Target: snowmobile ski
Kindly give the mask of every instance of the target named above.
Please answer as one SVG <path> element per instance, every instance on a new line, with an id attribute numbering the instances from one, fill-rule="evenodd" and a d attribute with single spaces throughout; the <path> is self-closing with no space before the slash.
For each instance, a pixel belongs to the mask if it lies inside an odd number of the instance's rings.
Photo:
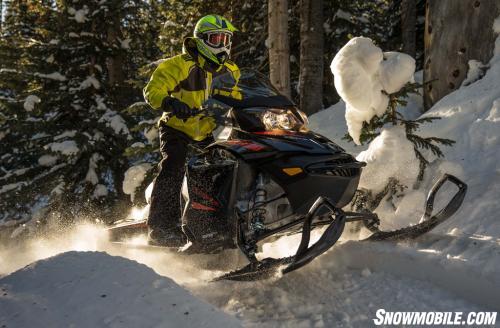
<path id="1" fill-rule="evenodd" d="M 295 255 L 293 256 L 281 258 L 268 258 L 258 261 L 253 254 L 246 254 L 250 261 L 250 264 L 238 270 L 223 275 L 214 279 L 214 281 L 225 280 L 245 281 L 265 279 L 269 278 L 278 273 L 285 274 L 300 268 L 328 250 L 338 241 L 344 229 L 346 218 L 344 214 L 341 210 L 337 209 L 325 198 L 319 197 L 310 209 L 304 220 L 302 230 L 302 238 Z M 309 246 L 312 223 L 318 212 L 323 206 L 327 207 L 332 213 L 333 219 L 320 238 L 317 242 Z"/>
<path id="2" fill-rule="evenodd" d="M 467 189 L 467 185 L 456 177 L 445 173 L 441 179 L 437 181 L 431 189 L 426 200 L 425 211 L 419 223 L 415 225 L 391 231 L 383 231 L 376 228 L 372 228 L 373 234 L 365 240 L 372 241 L 395 240 L 414 239 L 428 232 L 452 216 L 460 207 L 465 197 Z M 449 181 L 458 187 L 458 191 L 444 208 L 434 215 L 432 213 L 434 206 L 434 202 L 436 194 L 447 181 Z"/>

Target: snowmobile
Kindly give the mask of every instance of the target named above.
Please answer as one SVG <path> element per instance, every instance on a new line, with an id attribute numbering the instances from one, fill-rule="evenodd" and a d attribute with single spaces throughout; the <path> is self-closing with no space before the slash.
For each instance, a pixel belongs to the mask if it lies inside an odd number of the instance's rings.
<path id="1" fill-rule="evenodd" d="M 393 231 L 383 231 L 379 229 L 380 220 L 377 215 L 368 211 L 348 212 L 342 209 L 351 202 L 356 192 L 364 163 L 357 160 L 332 141 L 307 129 L 308 119 L 292 101 L 278 92 L 264 76 L 252 70 L 242 70 L 237 89 L 241 99 L 233 96 L 235 82 L 231 74 L 223 74 L 214 79 L 212 97 L 205 103 L 201 115 L 212 117 L 219 127 L 214 132 L 214 142 L 204 147 L 193 146 L 186 164 L 186 172 L 182 190 L 182 228 L 189 241 L 186 253 L 216 253 L 229 248 L 238 248 L 246 257 L 249 264 L 238 270 L 227 273 L 215 279 L 240 280 L 252 280 L 266 278 L 279 272 L 288 273 L 305 265 L 332 247 L 338 241 L 347 222 L 359 222 L 373 233 L 367 240 L 401 240 L 415 238 L 429 231 L 453 215 L 462 204 L 467 188 L 466 184 L 454 176 L 444 175 L 431 189 L 428 195 L 423 216 L 419 224 Z M 301 241 L 294 256 L 282 258 L 267 258 L 259 261 L 256 256 L 260 242 L 292 233 L 301 233 Z M 115 241 L 138 234 L 147 232 L 146 221 L 120 223 L 109 228 L 111 239 Z M 443 209 L 433 215 L 434 197 L 446 181 L 458 186 L 457 192 Z M 311 230 L 323 228 L 321 237 L 310 246 Z"/>

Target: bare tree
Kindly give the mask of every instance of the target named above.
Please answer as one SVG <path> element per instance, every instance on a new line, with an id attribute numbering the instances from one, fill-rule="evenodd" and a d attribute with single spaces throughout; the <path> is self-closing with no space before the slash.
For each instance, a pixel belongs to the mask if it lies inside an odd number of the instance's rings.
<path id="1" fill-rule="evenodd" d="M 465 0 L 457 1 L 453 0 L 427 1 L 426 7 L 425 40 L 424 81 L 430 82 L 424 88 L 424 100 L 425 108 L 428 109 L 440 99 L 460 86 L 467 74 L 469 60 L 479 60 L 485 64 L 492 58 L 495 38 L 492 28 L 493 21 L 500 13 L 500 0 Z"/>
<path id="2" fill-rule="evenodd" d="M 302 109 L 306 114 L 310 115 L 322 109 L 323 105 L 322 101 L 323 95 L 322 91 L 324 62 L 323 64 L 324 42 L 323 19 L 323 0 L 300 0 L 300 73 L 299 82 L 300 104 Z"/>
<path id="3" fill-rule="evenodd" d="M 288 30 L 288 0 L 269 0 L 268 4 L 269 40 L 268 38 L 269 54 L 269 58 L 270 78 L 271 82 L 279 91 L 290 97 L 290 58 Z"/>
<path id="4" fill-rule="evenodd" d="M 415 58 L 416 56 L 416 34 L 417 12 L 416 0 L 401 0 L 401 28 L 402 34 L 403 52 Z"/>

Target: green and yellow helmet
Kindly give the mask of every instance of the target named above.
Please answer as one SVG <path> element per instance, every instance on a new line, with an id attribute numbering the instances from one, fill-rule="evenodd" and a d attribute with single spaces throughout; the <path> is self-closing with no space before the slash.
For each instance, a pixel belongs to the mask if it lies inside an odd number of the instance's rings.
<path id="1" fill-rule="evenodd" d="M 194 37 L 199 53 L 201 54 L 207 59 L 218 65 L 222 65 L 229 57 L 231 48 L 233 32 L 237 31 L 230 21 L 219 15 L 207 15 L 200 19 L 197 23 L 194 30 Z"/>

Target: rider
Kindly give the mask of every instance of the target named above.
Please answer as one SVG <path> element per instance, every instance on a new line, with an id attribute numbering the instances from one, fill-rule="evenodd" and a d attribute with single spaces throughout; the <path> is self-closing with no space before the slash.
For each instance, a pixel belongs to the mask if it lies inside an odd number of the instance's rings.
<path id="1" fill-rule="evenodd" d="M 203 102 L 210 96 L 212 79 L 221 74 L 230 72 L 236 82 L 240 74 L 238 66 L 229 59 L 233 33 L 236 29 L 230 21 L 219 15 L 207 15 L 198 21 L 194 30 L 194 36 L 185 39 L 183 45 L 183 54 L 172 57 L 161 62 L 152 75 L 144 90 L 144 98 L 153 109 L 160 109 L 164 112 L 159 122 L 160 151 L 162 158 L 152 191 L 150 209 L 147 223 L 150 231 L 150 243 L 168 246 L 181 246 L 187 241 L 180 226 L 181 211 L 180 206 L 180 192 L 185 171 L 184 165 L 186 160 L 188 144 L 205 141 L 215 127 L 213 119 L 197 114 Z"/>

